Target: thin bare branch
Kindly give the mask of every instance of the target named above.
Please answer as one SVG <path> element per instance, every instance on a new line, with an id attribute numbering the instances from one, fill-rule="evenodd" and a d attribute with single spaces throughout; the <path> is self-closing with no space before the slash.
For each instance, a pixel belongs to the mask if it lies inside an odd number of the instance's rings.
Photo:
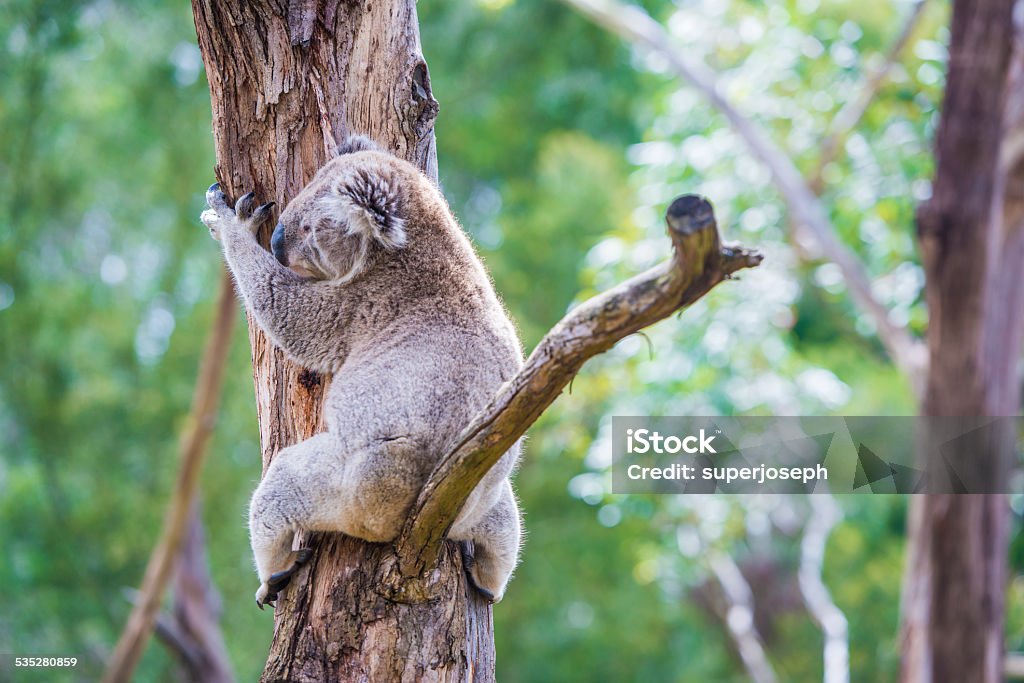
<path id="1" fill-rule="evenodd" d="M 842 517 L 842 511 L 830 494 L 818 494 L 807 497 L 812 507 L 802 537 L 798 581 L 803 600 L 809 612 L 824 634 L 824 683 L 848 683 L 850 679 L 849 672 L 849 656 L 848 623 L 844 614 L 834 602 L 822 577 L 826 544 L 832 530 Z"/>
<path id="2" fill-rule="evenodd" d="M 738 247 L 721 245 L 712 207 L 703 199 L 690 195 L 676 198 L 665 216 L 674 251 L 673 259 L 575 307 L 540 342 L 519 373 L 507 383 L 464 431 L 427 481 L 397 544 L 399 571 L 388 581 L 396 593 L 410 590 L 404 578 L 422 576 L 434 564 L 440 545 L 470 492 L 493 465 L 560 394 L 586 360 L 611 348 L 618 341 L 694 302 L 734 272 L 757 265 L 762 260 L 760 254 Z"/>
<path id="3" fill-rule="evenodd" d="M 177 657 L 185 669 L 190 673 L 199 670 L 202 661 L 198 646 L 189 635 L 183 632 L 173 618 L 164 613 L 158 613 L 155 620 L 154 632 L 159 641 L 163 642 L 167 649 Z"/>
<path id="4" fill-rule="evenodd" d="M 178 632 L 192 644 L 198 662 L 185 661 L 191 683 L 234 683 L 234 677 L 220 625 L 221 599 L 210 577 L 205 537 L 198 498 L 193 504 L 185 540 L 178 558 L 177 569 L 174 579 L 171 617 Z"/>
<path id="5" fill-rule="evenodd" d="M 208 439 L 212 431 L 220 398 L 224 366 L 237 313 L 237 304 L 231 277 L 226 272 L 222 275 L 214 324 L 207 340 L 200 366 L 189 419 L 179 446 L 180 465 L 177 479 L 167 511 L 161 536 L 151 555 L 137 600 L 104 673 L 103 683 L 126 683 L 130 680 L 153 629 L 162 599 L 173 572 L 185 535 Z"/>
<path id="6" fill-rule="evenodd" d="M 734 560 L 727 553 L 715 552 L 709 556 L 709 565 L 721 588 L 727 603 L 725 612 L 722 617 L 746 670 L 754 683 L 775 683 L 778 679 L 768 658 L 755 624 L 753 594 L 749 584 Z"/>
<path id="7" fill-rule="evenodd" d="M 865 77 L 861 86 L 855 95 L 847 101 L 832 120 L 821 144 L 821 151 L 814 170 L 810 174 L 808 183 L 811 189 L 816 195 L 820 195 L 824 186 L 823 173 L 825 167 L 835 159 L 839 150 L 856 127 L 894 68 L 914 32 L 928 0 L 918 0 L 911 9 L 899 34 L 890 47 L 882 64 Z"/>
<path id="8" fill-rule="evenodd" d="M 714 73 L 702 62 L 688 58 L 672 42 L 663 27 L 640 8 L 610 0 L 562 0 L 602 26 L 631 42 L 654 52 L 664 59 L 679 78 L 689 83 L 719 111 L 756 157 L 768 168 L 798 230 L 827 258 L 839 267 L 854 302 L 874 322 L 879 338 L 893 361 L 910 377 L 915 388 L 920 388 L 926 356 L 924 344 L 912 336 L 906 328 L 893 322 L 886 307 L 875 298 L 865 269 L 859 258 L 838 239 L 824 207 L 787 154 L 780 149 L 754 120 L 742 114 L 723 92 Z"/>

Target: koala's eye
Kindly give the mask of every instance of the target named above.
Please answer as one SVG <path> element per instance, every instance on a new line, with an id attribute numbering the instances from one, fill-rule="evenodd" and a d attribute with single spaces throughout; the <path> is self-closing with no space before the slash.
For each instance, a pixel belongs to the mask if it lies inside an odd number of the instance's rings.
<path id="1" fill-rule="evenodd" d="M 311 230 L 311 226 L 309 224 L 305 224 L 301 226 L 301 231 L 303 234 L 307 234 L 312 231 Z"/>

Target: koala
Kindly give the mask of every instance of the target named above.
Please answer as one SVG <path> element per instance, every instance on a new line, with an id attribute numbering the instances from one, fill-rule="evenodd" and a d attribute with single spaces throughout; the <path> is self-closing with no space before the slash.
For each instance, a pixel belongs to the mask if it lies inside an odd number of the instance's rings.
<path id="1" fill-rule="evenodd" d="M 334 374 L 323 409 L 326 431 L 277 453 L 251 500 L 249 530 L 260 586 L 255 598 L 260 608 L 273 603 L 294 572 L 309 559 L 309 549 L 292 552 L 293 535 L 299 530 L 340 532 L 372 542 L 394 541 L 429 474 L 473 416 L 523 364 L 518 336 L 483 266 L 435 184 L 412 165 L 384 151 L 366 137 L 350 138 L 281 213 L 268 251 L 257 242 L 256 231 L 271 215 L 272 203 L 257 207 L 251 192 L 230 207 L 216 183 L 208 191 L 202 221 L 218 241 L 242 299 L 260 329 L 295 362 L 313 371 Z M 501 599 L 519 556 L 521 520 L 510 480 L 521 450 L 518 443 L 503 456 L 472 492 L 448 536 L 461 542 L 472 586 L 493 603 Z"/>

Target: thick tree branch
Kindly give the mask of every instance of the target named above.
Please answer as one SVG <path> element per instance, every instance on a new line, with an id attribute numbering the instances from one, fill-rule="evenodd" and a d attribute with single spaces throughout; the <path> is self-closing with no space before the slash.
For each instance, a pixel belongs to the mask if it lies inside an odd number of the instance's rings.
<path id="1" fill-rule="evenodd" d="M 835 159 L 840 148 L 856 127 L 897 63 L 916 27 L 928 0 L 917 0 L 910 11 L 899 34 L 890 47 L 882 64 L 867 75 L 856 95 L 847 101 L 832 120 L 821 144 L 821 151 L 815 167 L 810 175 L 809 186 L 816 195 L 820 195 L 824 185 L 823 174 L 825 167 Z"/>
<path id="2" fill-rule="evenodd" d="M 170 580 L 185 537 L 207 443 L 214 424 L 220 396 L 225 362 L 236 317 L 236 302 L 232 279 L 225 271 L 222 275 L 214 324 L 207 340 L 200 366 L 188 423 L 183 433 L 179 448 L 180 467 L 160 538 L 151 555 L 137 599 L 103 676 L 104 683 L 127 683 L 130 679 L 152 632 L 164 593 Z"/>
<path id="3" fill-rule="evenodd" d="M 523 367 L 461 434 L 454 448 L 442 459 L 422 491 L 397 545 L 400 575 L 404 577 L 422 576 L 435 562 L 442 541 L 470 492 L 500 457 L 517 441 L 560 393 L 588 359 L 611 348 L 618 341 L 694 302 L 736 271 L 758 265 L 762 257 L 757 252 L 721 244 L 712 207 L 705 199 L 690 195 L 676 198 L 665 216 L 674 251 L 673 259 L 577 306 L 542 339 Z M 401 576 L 392 577 L 392 588 L 400 588 Z"/>
<path id="4" fill-rule="evenodd" d="M 675 74 L 698 90 L 726 119 L 754 155 L 768 168 L 796 226 L 823 255 L 838 266 L 855 303 L 875 324 L 879 338 L 895 364 L 910 376 L 915 387 L 920 389 L 926 355 L 923 343 L 913 337 L 905 327 L 893 323 L 885 306 L 875 298 L 865 269 L 859 258 L 838 239 L 824 207 L 787 154 L 777 146 L 756 122 L 743 114 L 726 97 L 719 85 L 715 74 L 701 62 L 690 59 L 674 46 L 664 29 L 640 8 L 610 0 L 562 0 L 577 9 L 596 23 L 632 42 L 656 53 L 664 59 Z"/>

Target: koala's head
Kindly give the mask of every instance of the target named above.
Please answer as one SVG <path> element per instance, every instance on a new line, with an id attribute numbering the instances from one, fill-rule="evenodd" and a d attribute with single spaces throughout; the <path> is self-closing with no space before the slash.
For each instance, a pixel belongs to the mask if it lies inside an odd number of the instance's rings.
<path id="1" fill-rule="evenodd" d="M 368 138 L 357 136 L 349 139 L 338 148 L 339 156 L 329 162 L 282 212 L 271 241 L 272 252 L 279 262 L 303 276 L 317 279 L 347 281 L 358 275 L 369 259 L 379 251 L 397 251 L 406 245 L 407 239 L 398 166 L 402 162 L 383 151 Z"/>

